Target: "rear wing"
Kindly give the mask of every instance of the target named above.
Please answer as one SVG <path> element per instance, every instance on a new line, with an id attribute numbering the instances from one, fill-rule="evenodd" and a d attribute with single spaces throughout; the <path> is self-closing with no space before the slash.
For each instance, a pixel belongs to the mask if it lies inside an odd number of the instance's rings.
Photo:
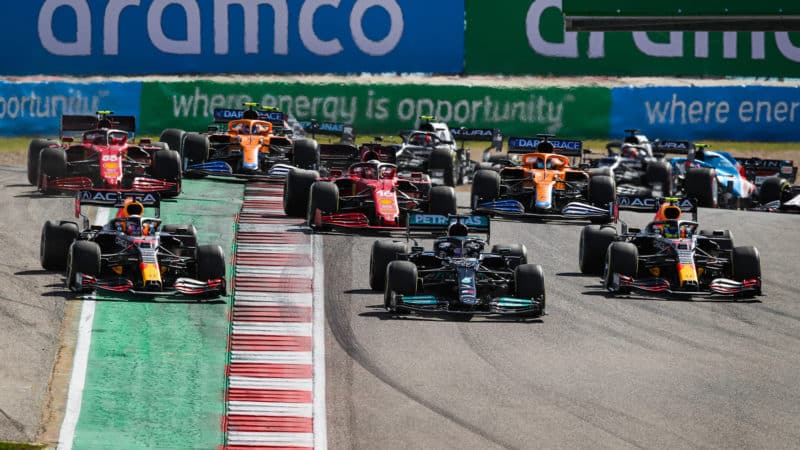
<path id="1" fill-rule="evenodd" d="M 745 170 L 745 175 L 748 180 L 758 185 L 762 184 L 764 179 L 771 176 L 778 176 L 787 180 L 792 183 L 796 182 L 796 178 L 798 169 L 791 160 L 783 160 L 763 159 L 755 157 L 753 158 L 735 158 L 739 162 Z"/>
<path id="2" fill-rule="evenodd" d="M 432 234 L 446 233 L 450 225 L 456 223 L 460 223 L 466 225 L 469 232 L 487 234 L 487 243 L 491 233 L 491 223 L 489 217 L 484 215 L 449 215 L 421 214 L 413 213 L 408 215 L 407 235 L 410 237 L 412 233 L 434 233 Z"/>
<path id="3" fill-rule="evenodd" d="M 80 218 L 83 206 L 96 206 L 114 208 L 120 208 L 124 206 L 126 200 L 131 199 L 140 203 L 145 207 L 155 208 L 155 217 L 160 217 L 160 204 L 161 198 L 158 192 L 121 192 L 88 190 L 84 190 L 76 192 L 75 203 L 75 217 Z"/>
<path id="4" fill-rule="evenodd" d="M 277 122 L 283 122 L 286 118 L 285 113 L 278 111 L 256 110 L 224 109 L 219 108 L 213 110 L 213 117 L 214 123 L 226 124 L 234 120 L 239 120 L 244 118 L 246 112 L 252 112 L 257 114 L 257 119 L 267 121 L 272 123 Z"/>
<path id="5" fill-rule="evenodd" d="M 60 132 L 61 137 L 78 135 L 84 132 L 100 128 L 101 122 L 108 121 L 106 125 L 110 125 L 108 128 L 118 129 L 127 132 L 132 135 L 136 133 L 136 120 L 135 116 L 122 116 L 106 115 L 101 117 L 89 115 L 64 115 L 61 117 Z"/>
<path id="6" fill-rule="evenodd" d="M 333 143 L 331 144 L 319 144 L 320 156 L 320 160 L 324 168 L 330 170 L 332 169 L 345 170 L 351 165 L 359 161 L 359 148 L 352 144 L 346 143 Z"/>
<path id="7" fill-rule="evenodd" d="M 508 143 L 509 146 L 508 153 L 514 153 L 518 154 L 535 152 L 554 153 L 570 157 L 582 158 L 583 154 L 583 142 L 579 140 L 554 138 L 551 139 L 539 137 L 529 138 L 531 137 L 510 137 Z"/>
<path id="8" fill-rule="evenodd" d="M 697 216 L 698 208 L 696 199 L 684 197 L 660 197 L 630 196 L 618 195 L 616 204 L 619 208 L 644 212 L 654 212 L 658 211 L 662 204 L 668 201 L 680 208 L 682 212 L 688 213 L 692 213 L 694 220 L 697 220 Z"/>
<path id="9" fill-rule="evenodd" d="M 348 123 L 330 122 L 319 122 L 315 120 L 310 120 L 308 121 L 300 121 L 302 128 L 313 136 L 317 134 L 322 135 L 353 139 L 355 136 L 353 125 Z"/>
<path id="10" fill-rule="evenodd" d="M 502 136 L 501 132 L 497 129 L 479 128 L 454 128 L 450 130 L 453 137 L 457 140 L 487 142 L 493 142 L 498 135 Z"/>
<path id="11" fill-rule="evenodd" d="M 694 142 L 683 140 L 657 140 L 651 143 L 653 151 L 663 154 L 676 154 L 687 155 L 695 148 Z"/>

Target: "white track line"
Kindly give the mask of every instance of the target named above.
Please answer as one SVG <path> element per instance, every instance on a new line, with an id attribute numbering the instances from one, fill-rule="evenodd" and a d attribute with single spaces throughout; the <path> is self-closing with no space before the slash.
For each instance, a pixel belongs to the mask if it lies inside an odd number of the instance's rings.
<path id="1" fill-rule="evenodd" d="M 74 442 L 75 432 L 80 414 L 84 387 L 88 365 L 88 360 L 96 301 L 88 299 L 83 299 L 77 341 L 73 361 L 73 367 L 69 386 L 67 403 L 64 417 L 59 435 L 58 450 L 71 450 Z M 96 210 L 94 224 L 106 224 L 111 213 L 111 209 L 103 207 Z"/>
<path id="2" fill-rule="evenodd" d="M 325 325 L 324 302 L 324 270 L 322 236 L 313 233 L 312 240 L 313 258 L 314 262 L 313 309 L 313 380 L 314 387 L 313 392 L 313 426 L 314 446 L 315 450 L 327 450 L 326 386 L 325 371 Z"/>

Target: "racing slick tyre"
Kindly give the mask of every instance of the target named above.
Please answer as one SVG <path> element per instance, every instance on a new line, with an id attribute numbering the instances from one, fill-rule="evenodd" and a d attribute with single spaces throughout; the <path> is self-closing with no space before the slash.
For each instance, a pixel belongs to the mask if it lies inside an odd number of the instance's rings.
<path id="1" fill-rule="evenodd" d="M 501 182 L 499 173 L 493 170 L 479 170 L 475 175 L 471 188 L 470 201 L 473 210 L 482 202 L 494 201 L 500 194 L 500 190 Z"/>
<path id="2" fill-rule="evenodd" d="M 452 150 L 445 148 L 435 148 L 431 151 L 429 163 L 429 171 L 432 176 L 434 170 L 439 170 L 443 171 L 443 185 L 453 187 L 455 186 L 461 177 L 459 173 L 459 168 L 456 162 L 456 154 Z"/>
<path id="3" fill-rule="evenodd" d="M 734 246 L 734 240 L 732 232 L 729 230 L 722 230 L 717 232 L 716 235 L 714 231 L 706 230 L 700 230 L 699 235 L 711 238 L 719 245 L 719 249 L 728 251 L 733 250 Z"/>
<path id="4" fill-rule="evenodd" d="M 68 255 L 70 246 L 78 238 L 79 232 L 77 224 L 69 222 L 63 222 L 47 221 L 44 225 L 42 229 L 40 244 L 40 261 L 43 268 L 52 271 L 61 271 L 66 269 Z"/>
<path id="5" fill-rule="evenodd" d="M 412 263 L 408 261 L 391 261 L 386 269 L 386 280 L 384 292 L 384 304 L 387 311 L 398 313 L 404 312 L 404 308 L 398 306 L 396 303 L 395 295 L 412 296 L 417 294 L 417 267 Z"/>
<path id="6" fill-rule="evenodd" d="M 582 274 L 602 275 L 608 247 L 616 238 L 617 234 L 614 227 L 607 226 L 587 225 L 582 230 L 579 243 L 579 267 Z"/>
<path id="7" fill-rule="evenodd" d="M 319 177 L 319 172 L 297 169 L 292 169 L 288 172 L 284 182 L 283 203 L 284 212 L 290 217 L 304 218 L 307 214 L 309 194 L 311 187 Z"/>
<path id="8" fill-rule="evenodd" d="M 733 248 L 731 262 L 733 279 L 740 282 L 752 279 L 761 279 L 761 271 L 760 256 L 758 251 L 755 247 L 749 246 L 742 246 Z M 753 291 L 742 294 L 743 297 L 751 297 L 761 294 L 760 286 L 757 291 Z"/>
<path id="9" fill-rule="evenodd" d="M 94 288 L 81 288 L 78 278 L 78 274 L 84 274 L 90 276 L 96 277 L 100 275 L 101 267 L 101 250 L 99 245 L 93 241 L 75 241 L 70 248 L 67 264 L 67 278 L 68 288 L 76 292 L 91 292 Z"/>
<path id="10" fill-rule="evenodd" d="M 315 170 L 319 167 L 320 161 L 320 151 L 318 142 L 316 140 L 303 138 L 298 138 L 293 141 L 292 161 L 294 166 L 303 169 Z"/>
<path id="11" fill-rule="evenodd" d="M 672 180 L 672 169 L 670 164 L 665 161 L 654 161 L 647 165 L 645 177 L 648 184 L 653 191 L 657 192 L 660 188 L 661 192 L 660 197 L 671 196 L 673 191 Z"/>
<path id="12" fill-rule="evenodd" d="M 40 154 L 39 168 L 42 175 L 54 178 L 62 178 L 66 176 L 67 172 L 67 158 L 66 153 L 63 149 L 55 147 L 49 147 L 43 149 Z"/>
<path id="13" fill-rule="evenodd" d="M 159 141 L 155 141 L 157 142 L 151 142 L 150 146 L 154 147 L 159 150 L 171 150 L 171 149 L 168 143 Z M 172 150 L 176 152 L 178 151 L 174 150 Z"/>
<path id="14" fill-rule="evenodd" d="M 696 199 L 700 207 L 717 207 L 717 194 L 718 190 L 715 169 L 703 168 L 689 168 L 685 174 L 684 187 L 686 197 Z"/>
<path id="15" fill-rule="evenodd" d="M 782 178 L 776 176 L 772 176 L 765 179 L 761 185 L 759 191 L 759 200 L 761 204 L 765 204 L 776 201 L 782 202 L 785 201 L 785 193 L 791 193 L 791 184 Z"/>
<path id="16" fill-rule="evenodd" d="M 196 133 L 188 133 L 185 137 L 183 147 L 182 158 L 187 160 L 189 165 L 205 162 L 209 156 L 210 144 L 208 136 Z"/>
<path id="17" fill-rule="evenodd" d="M 369 271 L 369 278 L 370 288 L 374 291 L 380 291 L 385 289 L 387 266 L 393 261 L 397 260 L 399 254 L 404 253 L 408 253 L 408 248 L 405 243 L 394 241 L 383 241 L 379 240 L 374 242 L 371 251 Z"/>
<path id="18" fill-rule="evenodd" d="M 317 211 L 323 214 L 338 213 L 339 205 L 339 193 L 338 186 L 332 182 L 324 181 L 318 181 L 311 186 L 307 216 L 307 223 L 309 227 L 315 227 L 315 222 Z"/>
<path id="19" fill-rule="evenodd" d="M 178 196 L 181 192 L 182 164 L 180 156 L 177 152 L 170 150 L 159 150 L 154 153 L 153 158 L 152 176 L 156 179 L 176 183 L 175 187 L 167 191 L 163 192 L 163 196 L 168 198 Z"/>
<path id="20" fill-rule="evenodd" d="M 497 254 L 506 256 L 517 257 L 520 259 L 518 265 L 522 265 L 527 264 L 527 247 L 523 244 L 510 244 L 508 245 L 494 245 L 491 250 L 491 254 Z"/>
<path id="21" fill-rule="evenodd" d="M 197 245 L 197 230 L 193 224 L 166 224 L 161 227 L 161 232 L 165 233 L 174 234 L 169 240 L 162 235 L 162 245 L 169 251 L 174 254 L 181 256 L 191 256 L 191 253 L 187 255 L 186 250 L 194 249 Z"/>
<path id="22" fill-rule="evenodd" d="M 607 176 L 613 178 L 614 176 L 612 169 L 608 167 L 604 167 L 600 168 L 592 168 L 588 170 L 588 173 L 592 176 L 599 176 L 597 175 Z"/>
<path id="23" fill-rule="evenodd" d="M 39 175 L 39 170 L 40 154 L 44 148 L 53 147 L 58 147 L 58 142 L 45 139 L 34 139 L 29 143 L 27 165 L 27 175 L 29 183 L 34 186 L 38 185 Z"/>
<path id="24" fill-rule="evenodd" d="M 624 275 L 632 278 L 636 277 L 638 270 L 638 249 L 634 244 L 627 242 L 613 242 L 608 248 L 604 278 L 604 288 L 609 291 L 612 291 L 614 274 Z M 614 293 L 625 294 L 630 293 L 630 287 L 619 287 Z"/>
<path id="25" fill-rule="evenodd" d="M 540 300 L 542 307 L 541 314 L 544 314 L 546 305 L 545 278 L 541 265 L 535 264 L 525 264 L 517 266 L 514 272 L 515 286 L 515 297 L 522 299 Z"/>
<path id="26" fill-rule="evenodd" d="M 168 145 L 170 149 L 182 153 L 183 149 L 184 139 L 186 135 L 185 131 L 179 129 L 171 128 L 163 130 L 159 138 L 159 141 Z"/>
<path id="27" fill-rule="evenodd" d="M 216 279 L 224 279 L 226 272 L 226 262 L 224 252 L 220 245 L 203 245 L 196 248 L 196 261 L 197 279 L 201 281 L 206 281 Z"/>
<path id="28" fill-rule="evenodd" d="M 588 200 L 592 205 L 603 208 L 609 208 L 611 203 L 616 202 L 616 186 L 613 178 L 605 175 L 595 175 L 590 177 L 588 189 Z M 604 218 L 592 219 L 592 223 L 607 223 L 611 221 L 611 217 L 602 217 Z"/>
<path id="29" fill-rule="evenodd" d="M 429 198 L 429 214 L 443 215 L 446 216 L 450 214 L 457 214 L 457 203 L 455 190 L 449 186 L 433 186 L 430 191 Z"/>

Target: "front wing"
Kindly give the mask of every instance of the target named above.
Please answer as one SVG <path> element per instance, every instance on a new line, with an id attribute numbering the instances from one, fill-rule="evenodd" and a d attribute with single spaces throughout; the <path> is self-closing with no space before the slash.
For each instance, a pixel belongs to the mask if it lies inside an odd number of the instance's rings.
<path id="1" fill-rule="evenodd" d="M 431 295 L 409 296 L 395 295 L 395 302 L 396 306 L 395 311 L 399 313 L 398 309 L 421 314 L 465 315 L 504 316 L 514 315 L 535 316 L 540 316 L 544 314 L 544 307 L 542 302 L 538 300 L 511 298 L 513 297 L 503 297 L 493 298 L 488 304 L 484 305 L 485 309 L 465 310 L 452 310 L 448 302 Z"/>
<path id="2" fill-rule="evenodd" d="M 579 202 L 572 202 L 568 204 L 560 210 L 553 209 L 534 212 L 527 211 L 522 203 L 516 200 L 510 199 L 479 203 L 473 210 L 478 213 L 491 214 L 503 216 L 537 219 L 566 220 L 581 220 L 604 219 L 612 220 L 613 216 L 610 210 Z"/>
<path id="3" fill-rule="evenodd" d="M 71 289 L 77 292 L 89 292 L 95 290 L 100 290 L 118 293 L 128 293 L 136 295 L 154 296 L 173 296 L 178 295 L 195 296 L 226 295 L 226 282 L 224 278 L 214 279 L 203 281 L 187 278 L 178 278 L 175 282 L 172 290 L 160 291 L 138 291 L 134 289 L 134 283 L 129 279 L 123 277 L 111 279 L 104 279 L 80 273 L 76 275 L 76 283 Z"/>

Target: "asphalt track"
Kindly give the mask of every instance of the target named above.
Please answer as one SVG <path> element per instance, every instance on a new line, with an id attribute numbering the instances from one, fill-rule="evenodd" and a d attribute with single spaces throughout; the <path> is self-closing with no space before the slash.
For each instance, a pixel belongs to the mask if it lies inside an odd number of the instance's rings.
<path id="1" fill-rule="evenodd" d="M 599 280 L 578 274 L 577 243 L 581 225 L 558 223 L 528 224 L 495 221 L 492 243 L 525 243 L 530 261 L 543 265 L 547 279 L 547 316 L 535 322 L 502 322 L 477 319 L 466 323 L 429 319 L 389 319 L 382 311 L 382 295 L 369 292 L 367 277 L 370 246 L 375 237 L 325 235 L 327 403 L 329 447 L 338 449 L 477 448 L 796 448 L 800 443 L 800 302 L 798 295 L 800 232 L 797 216 L 733 211 L 700 210 L 702 228 L 732 229 L 738 245 L 756 245 L 761 252 L 765 296 L 754 302 L 660 300 L 640 297 L 608 298 L 600 292 Z M 648 221 L 650 214 L 623 213 L 632 225 Z M 459 204 L 467 204 L 466 195 L 460 193 Z"/>
<path id="2" fill-rule="evenodd" d="M 66 308 L 62 277 L 42 270 L 39 261 L 39 244 L 41 228 L 46 219 L 69 219 L 72 214 L 73 199 L 68 197 L 47 198 L 36 194 L 27 181 L 24 168 L 1 166 L 0 171 L 0 388 L 0 441 L 34 441 L 41 430 L 43 407 L 47 401 L 48 386 L 59 345 L 59 335 Z"/>

